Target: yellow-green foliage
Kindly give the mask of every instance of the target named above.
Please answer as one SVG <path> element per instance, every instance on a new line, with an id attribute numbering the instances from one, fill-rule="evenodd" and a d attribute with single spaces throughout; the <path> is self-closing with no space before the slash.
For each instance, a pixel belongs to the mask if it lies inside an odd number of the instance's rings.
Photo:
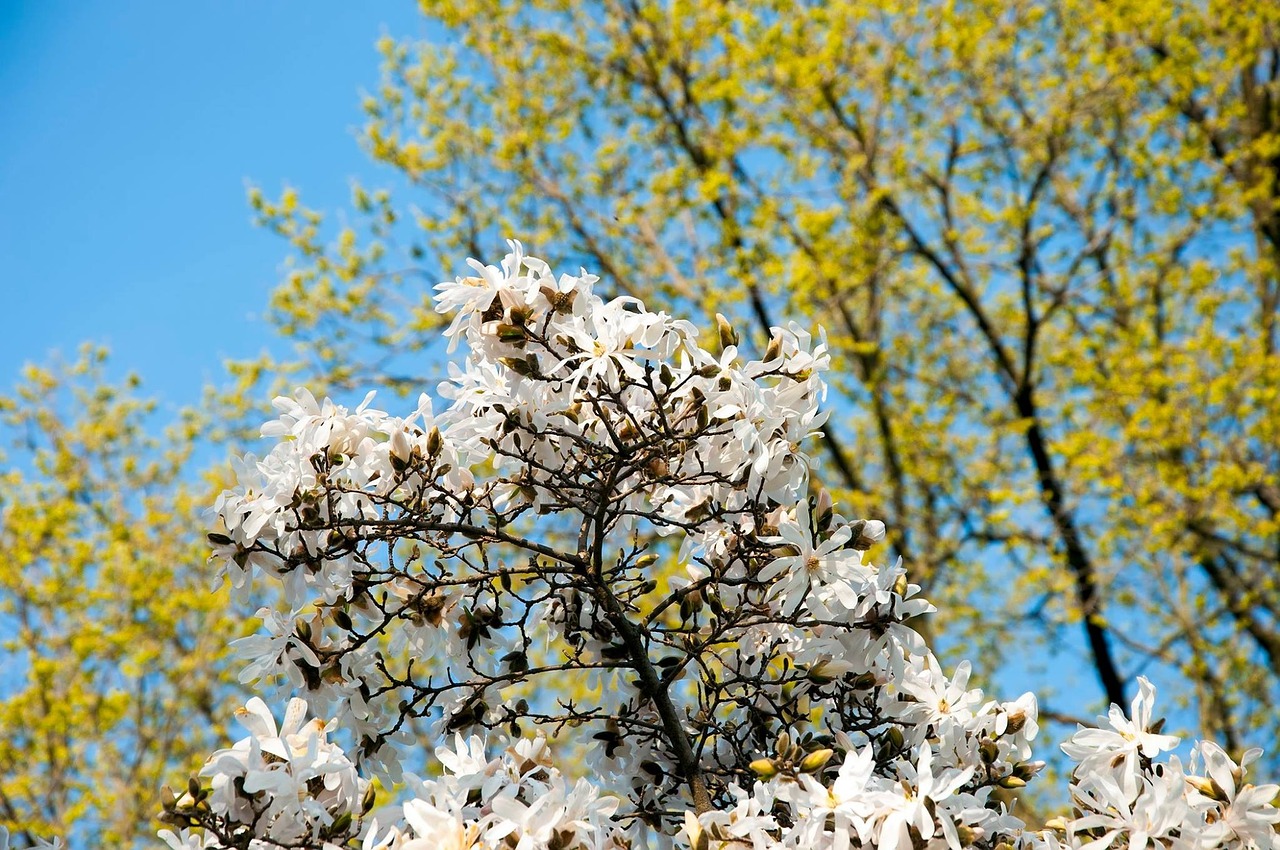
<path id="1" fill-rule="evenodd" d="M 104 380 L 102 351 L 86 348 L 77 363 L 59 368 L 28 367 L 15 393 L 0 398 L 5 444 L 0 493 L 0 823 L 16 835 L 66 838 L 75 846 L 122 847 L 154 842 L 160 786 L 175 774 L 194 767 L 223 734 L 230 688 L 226 643 L 244 628 L 232 615 L 225 592 L 212 593 L 198 513 L 209 504 L 215 483 L 190 480 L 189 455 L 201 421 L 188 415 L 163 436 L 155 433 L 152 404 L 134 397 L 135 380 L 118 387 Z"/>
<path id="2" fill-rule="evenodd" d="M 970 0 L 838 0 L 774 2 L 423 0 L 434 44 L 381 42 L 385 79 L 367 98 L 363 142 L 374 159 L 396 168 L 414 187 L 400 197 L 356 188 L 354 222 L 335 237 L 290 191 L 277 201 L 255 193 L 259 215 L 295 245 L 297 259 L 272 306 L 329 386 L 379 385 L 395 359 L 394 384 L 415 391 L 434 368 L 423 353 L 435 324 L 424 286 L 469 255 L 492 258 L 511 235 L 558 264 L 581 262 L 618 290 L 701 313 L 728 312 L 759 346 L 771 321 L 825 324 L 838 364 L 825 476 L 855 512 L 886 519 L 896 547 L 945 612 L 930 627 L 993 674 L 1015 641 L 1026 657 L 1086 624 L 1093 651 L 1082 650 L 1084 689 L 1048 694 L 1049 709 L 1087 715 L 1103 698 L 1089 670 L 1117 664 L 1116 684 L 1147 668 L 1185 677 L 1182 693 L 1206 732 L 1234 748 L 1276 733 L 1280 666 L 1280 360 L 1277 356 L 1280 123 L 1280 6 L 1259 0 Z"/>

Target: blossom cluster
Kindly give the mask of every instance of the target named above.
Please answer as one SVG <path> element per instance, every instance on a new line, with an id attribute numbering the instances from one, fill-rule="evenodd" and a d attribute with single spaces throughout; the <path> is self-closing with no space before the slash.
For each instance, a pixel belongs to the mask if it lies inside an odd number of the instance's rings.
<path id="1" fill-rule="evenodd" d="M 740 361 L 732 330 L 722 328 L 719 354 L 700 346 L 696 327 L 623 298 L 605 301 L 593 292 L 593 275 L 554 277 L 543 262 L 523 255 L 517 243 L 500 268 L 475 264 L 478 275 L 440 286 L 439 308 L 457 313 L 447 332 L 451 347 L 465 340 L 470 356 L 437 391 L 452 402 L 438 417 L 427 394 L 408 417 L 395 417 L 364 404 L 352 411 L 304 391 L 274 402 L 281 415 L 262 430 L 279 441 L 264 459 L 247 457 L 239 467 L 239 487 L 223 494 L 215 508 L 223 528 L 209 536 L 234 588 L 246 589 L 254 573 L 282 582 L 287 610 L 262 610 L 264 629 L 237 647 L 251 660 L 243 679 L 277 681 L 282 690 L 299 689 L 316 710 L 340 706 L 342 723 L 371 744 L 369 755 L 395 776 L 395 753 L 385 746 L 406 693 L 385 683 L 411 678 L 385 670 L 384 647 L 369 634 L 386 634 L 391 655 L 468 660 L 469 674 L 502 675 L 488 660 L 527 654 L 531 627 L 544 625 L 588 655 L 603 650 L 597 614 L 569 582 L 550 581 L 547 597 L 530 602 L 520 641 L 490 621 L 500 601 L 476 590 L 496 572 L 460 540 L 477 540 L 545 556 L 551 563 L 532 570 L 509 564 L 497 570 L 509 580 L 545 580 L 557 566 L 581 571 L 586 544 L 562 553 L 530 546 L 511 532 L 524 518 L 550 514 L 607 515 L 588 536 L 612 548 L 642 525 L 658 537 L 680 535 L 682 560 L 725 556 L 734 542 L 757 537 L 763 506 L 793 504 L 803 496 L 810 469 L 800 446 L 821 423 L 826 347 L 798 328 L 778 329 L 760 360 Z M 780 577 L 778 603 L 793 610 L 805 589 L 804 569 Z M 440 556 L 433 563 L 391 562 L 396 544 L 411 540 Z M 449 718 L 483 701 L 475 691 L 457 694 Z M 459 614 L 481 624 L 467 634 L 443 626 Z M 446 663 L 438 673 L 450 678 L 464 674 Z M 391 556 L 373 563 L 378 544 Z M 612 584 L 626 596 L 625 575 Z"/>
<path id="2" fill-rule="evenodd" d="M 194 777 L 180 798 L 165 789 L 163 818 L 179 825 L 194 822 L 207 826 L 207 846 L 233 846 L 251 839 L 261 846 L 286 846 L 320 840 L 336 844 L 350 836 L 353 820 L 365 813 L 371 799 L 369 782 L 358 774 L 354 763 L 342 749 L 327 738 L 334 724 L 308 718 L 305 700 L 290 700 L 280 728 L 263 701 L 255 697 L 236 713 L 238 721 L 251 733 L 232 747 L 213 753 L 198 775 L 209 780 L 207 786 Z M 167 834 L 171 846 L 184 846 L 179 840 L 171 833 Z"/>
<path id="3" fill-rule="evenodd" d="M 411 778 L 407 786 L 410 798 L 401 806 L 384 808 L 364 826 L 363 850 L 467 850 L 471 848 L 560 848 L 564 850 L 617 850 L 629 846 L 613 816 L 619 804 L 585 779 L 569 782 L 555 766 L 545 737 L 518 739 L 493 758 L 486 758 L 484 741 L 478 736 L 466 738 L 458 734 L 454 748 L 440 747 L 434 751 L 443 775 L 432 779 Z M 308 828 L 312 828 L 332 810 L 331 806 L 312 811 L 295 809 L 294 836 L 267 834 L 254 839 L 249 847 L 293 846 Z M 173 850 L 227 846 L 219 836 L 184 830 L 178 833 L 167 831 L 162 834 Z M 267 799 L 288 799 L 289 805 L 312 806 L 318 799 L 305 793 L 288 793 L 277 785 Z M 340 834 L 331 831 L 325 847 L 340 847 L 354 832 L 347 823 Z M 216 755 L 210 762 L 216 783 L 228 777 Z M 259 731 L 250 742 L 252 747 L 275 739 Z M 170 810 L 192 810 L 191 800 L 183 800 Z M 227 807 L 214 804 L 214 810 L 229 814 Z"/>
<path id="4" fill-rule="evenodd" d="M 1010 804 L 1043 767 L 1030 748 L 1038 730 L 1035 696 L 1001 702 L 970 686 L 967 661 L 948 676 L 912 624 L 932 610 L 901 566 L 869 557 L 886 532 L 881 522 L 842 516 L 813 478 L 805 446 L 824 421 L 826 345 L 796 326 L 775 329 L 754 358 L 722 316 L 709 340 L 693 325 L 623 297 L 605 301 L 588 273 L 558 276 L 514 242 L 504 262 L 437 287 L 449 350 L 466 349 L 443 383 L 404 417 L 374 409 L 370 398 L 353 410 L 304 391 L 275 401 L 279 415 L 262 430 L 276 442 L 264 458 L 247 457 L 215 508 L 214 560 L 243 595 L 264 580 L 282 589 L 280 606 L 260 610 L 263 630 L 237 644 L 248 661 L 242 679 L 296 695 L 279 732 L 262 702 L 252 700 L 241 717 L 251 737 L 213 756 L 182 797 L 165 799 L 170 847 L 516 848 L 877 848 L 881 850 L 1145 847 L 1276 847 L 1274 786 L 1245 786 L 1242 768 L 1211 744 L 1199 744 L 1188 766 L 1152 760 L 1174 744 L 1150 723 L 1151 688 L 1144 682 L 1130 722 L 1115 708 L 1109 730 L 1081 730 L 1065 748 L 1079 763 L 1072 784 L 1076 815 L 1030 832 Z M 442 775 L 424 779 L 405 773 L 402 761 L 422 733 L 457 740 L 436 752 Z M 548 739 L 565 731 L 587 778 L 571 781 L 552 764 Z M 366 775 L 403 787 L 404 804 L 375 810 Z"/>
<path id="5" fill-rule="evenodd" d="M 1272 848 L 1280 846 L 1276 828 L 1280 813 L 1273 804 L 1280 786 L 1246 784 L 1245 768 L 1259 753 L 1253 749 L 1238 764 L 1212 742 L 1198 742 L 1186 770 L 1175 755 L 1160 763 L 1155 757 L 1178 746 L 1178 739 L 1153 730 L 1154 686 L 1142 678 L 1129 720 L 1115 705 L 1103 728 L 1082 728 L 1062 748 L 1077 764 L 1072 791 L 1076 817 L 1052 819 L 1041 832 L 1024 831 L 1022 821 L 968 790 L 987 759 L 980 753 L 975 764 L 935 768 L 933 748 L 921 745 L 916 761 L 895 780 L 880 774 L 872 747 L 857 748 L 840 735 L 843 760 L 837 770 L 823 773 L 832 751 L 794 752 L 789 741 L 780 741 L 777 754 L 754 766 L 760 777 L 748 788 L 733 787 L 733 806 L 697 814 L 687 809 L 678 834 L 653 836 L 660 846 L 751 848 L 755 849 L 872 847 L 905 850 L 918 846 L 960 848 L 995 846 L 990 837 L 1000 834 L 1010 846 L 1038 850 L 1101 850 L 1105 848 Z M 610 850 L 642 846 L 648 831 L 618 820 L 619 801 L 583 778 L 571 784 L 555 766 L 546 737 L 517 738 L 491 759 L 481 738 L 457 735 L 454 748 L 440 747 L 434 752 L 444 775 L 426 780 L 410 777 L 405 804 L 384 809 L 362 824 L 341 823 L 342 838 L 363 834 L 362 850 L 500 850 L 511 847 Z M 295 702 L 279 735 L 260 701 L 254 700 L 238 714 L 254 734 L 233 749 L 214 754 L 202 774 L 214 778 L 208 808 L 223 816 L 224 832 L 161 832 L 172 850 L 229 847 L 234 823 L 258 825 L 259 835 L 248 847 L 292 846 L 298 838 L 335 824 L 334 812 L 355 812 L 353 775 L 343 758 L 315 758 L 318 750 L 333 750 L 314 734 L 324 729 L 315 721 L 303 724 L 302 706 Z M 996 714 L 1007 726 L 1034 723 L 1034 700 L 1026 700 L 1014 714 Z M 260 818 L 245 805 L 245 791 L 269 790 L 258 809 L 292 816 Z M 167 812 L 197 812 L 201 804 L 188 793 Z M 247 754 L 265 751 L 283 755 L 267 764 Z M 335 777 L 322 783 L 295 782 L 296 776 Z M 300 747 L 301 729 L 314 730 Z M 302 772 L 292 767 L 307 752 Z"/>
<path id="6" fill-rule="evenodd" d="M 1196 848 L 1280 848 L 1280 810 L 1273 805 L 1280 793 L 1280 786 L 1273 784 L 1254 785 L 1244 782 L 1247 765 L 1261 756 L 1261 749 L 1246 750 L 1238 763 L 1214 742 L 1196 742 L 1185 769 L 1177 755 L 1158 762 L 1157 757 L 1178 747 L 1179 738 L 1159 732 L 1163 722 L 1154 717 L 1155 688 L 1146 678 L 1139 678 L 1139 690 L 1128 717 L 1114 704 L 1108 716 L 1099 719 L 1099 728 L 1081 728 L 1062 748 L 1077 764 L 1073 776 L 1072 797 L 1078 816 L 1050 820 L 1051 830 L 1038 843 L 1046 850 L 1069 847 L 1081 850 L 1126 847 L 1137 850 L 1150 846 L 1176 850 Z"/>

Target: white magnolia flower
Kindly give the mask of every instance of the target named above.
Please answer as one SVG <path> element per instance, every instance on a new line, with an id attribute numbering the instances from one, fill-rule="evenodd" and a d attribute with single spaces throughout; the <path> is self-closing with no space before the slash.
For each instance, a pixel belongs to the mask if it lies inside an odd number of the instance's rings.
<path id="1" fill-rule="evenodd" d="M 1184 797 L 1184 782 L 1181 769 L 1167 769 L 1159 776 L 1143 777 L 1136 797 L 1115 781 L 1114 777 L 1104 774 L 1090 775 L 1074 789 L 1075 800 L 1085 803 L 1086 815 L 1072 822 L 1072 831 L 1101 830 L 1102 836 L 1081 845 L 1088 850 L 1102 850 L 1111 846 L 1122 832 L 1127 838 L 1127 846 L 1132 850 L 1145 850 L 1149 842 L 1159 848 L 1176 831 L 1180 829 L 1188 812 Z"/>
<path id="2" fill-rule="evenodd" d="M 424 800 L 414 799 L 404 806 L 404 818 L 413 831 L 414 838 L 398 845 L 398 850 L 469 850 L 474 847 L 480 833 L 481 825 L 475 821 L 468 822 L 462 809 L 442 810 Z"/>
<path id="3" fill-rule="evenodd" d="M 1280 837 L 1274 828 L 1280 821 L 1280 809 L 1275 808 L 1274 803 L 1280 793 L 1280 785 L 1268 784 L 1255 786 L 1243 782 L 1244 768 L 1262 753 L 1256 749 L 1247 752 L 1239 765 L 1220 747 L 1212 742 L 1204 741 L 1198 743 L 1193 754 L 1193 762 L 1203 760 L 1206 777 L 1192 783 L 1192 799 L 1219 808 L 1219 815 L 1213 819 L 1210 830 L 1224 844 L 1234 839 L 1244 842 L 1247 847 L 1268 848 L 1280 847 Z"/>
<path id="4" fill-rule="evenodd" d="M 354 764 L 340 747 L 326 739 L 333 726 L 317 719 L 308 720 L 305 700 L 291 699 L 280 728 L 263 701 L 254 696 L 235 715 L 251 735 L 231 748 L 215 752 L 199 773 L 211 778 L 212 792 L 208 800 L 212 811 L 238 823 L 252 825 L 258 837 L 281 842 L 292 842 L 310 836 L 333 823 L 337 817 L 358 812 L 367 782 L 359 777 Z"/>
<path id="5" fill-rule="evenodd" d="M 966 660 L 959 664 L 953 677 L 949 680 L 942 672 L 936 658 L 931 653 L 926 656 L 926 667 L 922 675 L 904 679 L 900 685 L 901 689 L 915 698 L 925 708 L 924 722 L 937 726 L 966 722 L 982 703 L 983 693 L 981 689 L 968 690 L 967 686 L 971 671 L 971 664 Z"/>
<path id="6" fill-rule="evenodd" d="M 187 829 L 183 829 L 176 833 L 170 830 L 165 829 L 159 831 L 158 836 L 173 850 L 200 850 L 219 846 L 215 835 L 195 833 Z M 8 844 L 0 837 L 0 850 L 8 850 Z"/>
<path id="7" fill-rule="evenodd" d="M 879 826 L 877 845 L 882 850 L 912 850 L 913 844 L 910 833 L 911 827 L 926 841 L 934 836 L 937 825 L 930 811 L 929 800 L 936 804 L 953 794 L 970 779 L 976 769 L 973 765 L 962 769 L 944 768 L 936 776 L 933 770 L 933 752 L 927 744 L 921 744 L 918 759 L 914 768 L 909 764 L 903 765 L 908 775 L 901 787 L 901 794 L 893 797 L 881 807 L 888 812 Z"/>
<path id="8" fill-rule="evenodd" d="M 761 542 L 774 545 L 784 545 L 794 552 L 777 558 L 761 569 L 758 580 L 773 583 L 769 597 L 780 599 L 783 612 L 788 615 L 794 613 L 812 588 L 830 587 L 844 605 L 849 608 L 856 607 L 859 599 L 847 580 L 863 578 L 871 573 L 861 565 L 860 552 L 844 548 L 851 535 L 851 529 L 846 526 L 838 528 L 826 541 L 815 544 L 807 500 L 797 507 L 798 516 L 795 521 L 785 520 L 779 524 L 778 536 L 761 538 Z"/>
<path id="9" fill-rule="evenodd" d="M 1151 758 L 1176 747 L 1179 741 L 1178 737 L 1151 731 L 1155 688 L 1145 677 L 1138 677 L 1139 692 L 1132 702 L 1131 719 L 1126 718 L 1119 706 L 1112 705 L 1106 718 L 1099 717 L 1099 722 L 1106 722 L 1111 729 L 1081 727 L 1062 747 L 1063 752 L 1080 763 L 1080 768 L 1087 772 L 1100 769 L 1119 759 L 1123 761 L 1124 769 L 1121 775 L 1121 786 L 1131 797 L 1136 793 L 1140 775 L 1138 759 L 1139 754 Z"/>
<path id="10" fill-rule="evenodd" d="M 867 746 L 860 751 L 847 753 L 835 779 L 828 787 L 809 775 L 801 775 L 800 782 L 805 793 L 802 803 L 807 810 L 804 833 L 807 846 L 819 846 L 821 836 L 829 832 L 832 850 L 849 850 L 855 839 L 860 847 L 873 841 L 873 818 L 890 798 L 882 788 L 883 781 L 875 778 L 873 747 Z"/>

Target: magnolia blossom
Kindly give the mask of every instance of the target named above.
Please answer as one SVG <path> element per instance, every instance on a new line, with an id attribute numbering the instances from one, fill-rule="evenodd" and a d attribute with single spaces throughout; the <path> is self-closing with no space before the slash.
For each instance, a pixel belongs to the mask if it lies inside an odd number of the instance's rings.
<path id="1" fill-rule="evenodd" d="M 759 575 L 760 581 L 773 582 L 772 596 L 781 599 L 784 613 L 793 613 L 811 589 L 828 586 L 846 608 L 853 609 L 858 605 L 859 598 L 851 583 L 866 578 L 872 572 L 861 565 L 861 552 L 847 548 L 853 531 L 847 525 L 816 546 L 807 503 L 802 503 L 796 520 L 785 520 L 780 523 L 777 537 L 763 537 L 760 542 L 783 545 L 790 553 L 774 559 Z"/>
<path id="2" fill-rule="evenodd" d="M 833 850 L 848 850 L 855 838 L 859 844 L 873 843 L 875 837 L 873 826 L 875 816 L 885 798 L 884 792 L 876 793 L 873 749 L 868 746 L 859 751 L 849 751 L 833 781 L 827 786 L 808 774 L 799 777 L 803 797 L 800 802 L 808 804 L 806 823 L 808 830 L 806 840 L 816 846 L 826 835 L 828 816 L 831 820 L 830 835 Z"/>
<path id="3" fill-rule="evenodd" d="M 1118 757 L 1123 758 L 1126 768 L 1120 775 L 1124 783 L 1124 791 L 1131 795 L 1136 791 L 1138 756 L 1152 758 L 1177 746 L 1179 740 L 1176 736 L 1164 735 L 1152 730 L 1155 688 L 1146 678 L 1139 678 L 1139 692 L 1132 702 L 1131 719 L 1126 718 L 1121 709 L 1113 704 L 1106 718 L 1099 718 L 1099 722 L 1106 722 L 1110 728 L 1081 728 L 1063 747 L 1064 753 L 1080 762 L 1081 768 L 1087 771 L 1097 771 Z"/>
<path id="4" fill-rule="evenodd" d="M 1178 743 L 1154 722 L 1154 687 L 1143 678 L 1129 719 L 1114 705 L 1102 729 L 1081 728 L 1063 748 L 1077 763 L 1072 780 L 1074 815 L 1029 833 L 1008 800 L 1043 769 L 1032 748 L 1039 729 L 1034 695 L 1003 702 L 969 686 L 969 661 L 948 677 L 912 623 L 933 609 L 899 563 L 876 561 L 884 524 L 842 517 L 824 492 L 811 493 L 810 442 L 825 421 L 826 341 L 794 325 L 774 328 L 755 348 L 720 316 L 713 335 L 628 297 L 606 299 L 592 274 L 560 275 L 513 243 L 505 259 L 435 288 L 450 352 L 462 351 L 444 382 L 399 414 L 374 408 L 372 394 L 354 409 L 301 390 L 275 401 L 277 416 L 262 427 L 272 446 L 237 465 L 237 485 L 217 499 L 210 539 L 217 568 L 243 597 L 270 586 L 260 632 L 236 644 L 247 663 L 241 679 L 291 698 L 280 726 L 258 697 L 237 714 L 250 736 L 212 756 L 182 794 L 166 793 L 163 840 L 174 850 L 362 847 L 366 850 L 639 850 L 643 848 L 958 850 L 1277 848 L 1276 786 L 1247 783 L 1246 767 L 1212 744 L 1200 743 L 1185 769 L 1177 759 L 1158 760 Z M 421 734 L 446 740 L 416 777 Z M 576 776 L 556 765 L 562 747 L 578 755 Z M 377 807 L 371 776 L 398 790 Z"/>
<path id="5" fill-rule="evenodd" d="M 250 835 L 264 846 L 304 842 L 310 839 L 343 835 L 353 816 L 359 815 L 368 785 L 344 750 L 327 739 L 334 724 L 308 718 L 305 700 L 290 700 L 280 727 L 262 700 L 254 696 L 235 715 L 250 734 L 230 748 L 214 752 L 199 773 L 210 781 L 207 790 L 194 787 L 167 807 L 172 812 L 205 808 L 217 818 L 217 826 L 227 836 Z M 170 833 L 167 839 L 172 847 L 194 846 L 195 837 Z"/>
<path id="6" fill-rule="evenodd" d="M 1204 741 L 1198 744 L 1192 759 L 1202 761 L 1206 775 L 1191 782 L 1197 796 L 1204 798 L 1202 802 L 1217 805 L 1221 816 L 1213 820 L 1211 832 L 1217 841 L 1222 843 L 1237 840 L 1249 846 L 1266 847 L 1275 845 L 1278 839 L 1276 826 L 1280 821 L 1280 810 L 1273 806 L 1280 794 L 1280 784 L 1251 785 L 1243 782 L 1245 767 L 1261 755 L 1261 750 L 1256 748 L 1245 752 L 1239 764 L 1233 761 L 1223 749 L 1212 742 Z"/>
<path id="7" fill-rule="evenodd" d="M 970 766 L 963 769 L 945 768 L 936 775 L 933 769 L 932 748 L 926 745 L 920 748 L 918 761 L 907 780 L 911 790 L 892 802 L 877 835 L 877 846 L 886 850 L 912 850 L 913 834 L 926 841 L 932 838 L 936 828 L 950 834 L 948 844 L 954 850 L 959 847 L 954 822 L 944 817 L 938 822 L 928 806 L 931 802 L 935 807 L 955 794 L 972 776 L 976 767 Z"/>
<path id="8" fill-rule="evenodd" d="M 1273 826 L 1280 822 L 1280 811 L 1273 806 L 1280 785 L 1253 786 L 1244 782 L 1245 768 L 1261 751 L 1251 749 L 1238 764 L 1213 742 L 1200 742 L 1193 748 L 1191 762 L 1186 770 L 1177 756 L 1159 763 L 1158 756 L 1178 746 L 1179 738 L 1152 732 L 1155 688 L 1147 679 L 1139 677 L 1139 693 L 1132 706 L 1132 720 L 1126 720 L 1115 705 L 1106 720 L 1111 730 L 1081 728 L 1061 749 L 1079 762 L 1073 775 L 1072 796 L 1080 817 L 1052 821 L 1055 831 L 1033 838 L 1033 843 L 1096 850 L 1114 846 L 1194 848 L 1238 847 L 1258 850 L 1280 848 L 1280 834 Z"/>

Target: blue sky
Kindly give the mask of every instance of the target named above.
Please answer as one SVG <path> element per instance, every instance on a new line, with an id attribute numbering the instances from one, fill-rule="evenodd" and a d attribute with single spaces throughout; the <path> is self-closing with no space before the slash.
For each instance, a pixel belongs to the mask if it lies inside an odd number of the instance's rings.
<path id="1" fill-rule="evenodd" d="M 0 290 L 7 319 L 0 341 L 0 387 L 11 386 L 24 361 L 45 361 L 55 349 L 70 357 L 82 341 L 93 340 L 111 347 L 114 374 L 137 371 L 148 391 L 174 405 L 195 402 L 202 384 L 220 379 L 223 358 L 253 354 L 270 342 L 270 331 L 259 319 L 287 248 L 280 239 L 252 227 L 245 186 L 254 181 L 271 194 L 284 185 L 297 186 L 307 204 L 330 210 L 345 204 L 353 176 L 376 186 L 382 176 L 357 147 L 352 130 L 360 123 L 359 92 L 378 83 L 378 58 L 372 45 L 380 34 L 423 36 L 426 30 L 411 1 L 352 3 L 335 0 L 168 0 L 0 0 L 0 221 Z"/>

